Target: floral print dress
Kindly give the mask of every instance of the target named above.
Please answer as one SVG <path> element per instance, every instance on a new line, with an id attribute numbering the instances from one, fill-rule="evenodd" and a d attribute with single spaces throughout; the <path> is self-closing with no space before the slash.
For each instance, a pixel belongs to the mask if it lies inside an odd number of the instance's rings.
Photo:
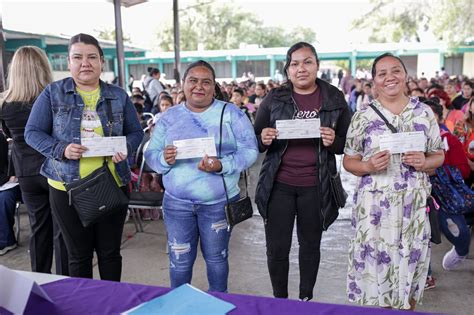
<path id="1" fill-rule="evenodd" d="M 427 174 L 402 163 L 400 154 L 392 154 L 388 169 L 384 171 L 360 177 L 356 186 L 352 219 L 352 226 L 355 233 L 350 241 L 349 252 L 349 263 L 347 281 L 347 292 L 349 299 L 363 305 L 409 309 L 411 298 L 420 303 L 422 296 L 430 259 L 430 228 L 426 212 L 426 200 L 430 194 L 431 188 Z M 372 102 L 399 132 L 424 131 L 426 139 L 425 152 L 434 152 L 442 149 L 439 127 L 430 108 L 412 97 L 404 110 L 398 115 L 393 114 L 376 101 Z M 380 151 L 378 135 L 392 133 L 382 119 L 369 106 L 353 115 L 347 136 L 345 155 L 361 155 L 363 161 L 367 161 L 371 156 Z"/>

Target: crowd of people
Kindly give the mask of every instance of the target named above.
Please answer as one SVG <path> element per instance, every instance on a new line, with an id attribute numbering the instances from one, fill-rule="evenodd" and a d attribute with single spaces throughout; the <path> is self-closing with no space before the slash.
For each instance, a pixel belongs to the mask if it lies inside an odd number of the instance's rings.
<path id="1" fill-rule="evenodd" d="M 145 146 L 141 157 L 155 173 L 145 176 L 138 189 L 163 191 L 163 217 L 167 232 L 170 282 L 172 288 L 191 282 L 199 242 L 205 260 L 210 291 L 228 292 L 228 252 L 231 233 L 224 210 L 226 204 L 240 199 L 239 178 L 256 160 L 259 152 L 265 154 L 256 191 L 255 201 L 264 223 L 268 271 L 275 298 L 288 298 L 289 257 L 295 221 L 299 246 L 299 300 L 311 301 L 321 258 L 320 247 L 322 235 L 337 217 L 341 205 L 334 191 L 334 179 L 337 175 L 336 156 L 343 154 L 344 169 L 357 176 L 351 224 L 353 228 L 348 255 L 347 292 L 349 300 L 364 305 L 413 310 L 423 297 L 423 290 L 436 286 L 430 268 L 432 227 L 428 218 L 427 201 L 432 192 L 430 183 L 438 168 L 448 165 L 458 168 L 472 190 L 474 174 L 474 128 L 473 80 L 448 77 L 444 72 L 431 80 L 410 77 L 401 59 L 387 52 L 374 60 L 369 79 L 354 79 L 349 75 L 341 76 L 338 88 L 318 77 L 320 61 L 312 44 L 299 42 L 288 49 L 283 74 L 287 81 L 255 82 L 251 80 L 218 84 L 213 66 L 203 60 L 192 63 L 185 70 L 182 81 L 173 86 L 162 83 L 160 70 L 152 67 L 138 88 L 131 83 L 127 92 L 100 79 L 104 60 L 103 51 L 95 38 L 84 33 L 70 38 L 68 52 L 69 78 L 52 82 L 51 68 L 43 50 L 25 45 L 16 51 L 9 69 L 7 91 L 2 94 L 0 116 L 3 131 L 0 135 L 0 185 L 10 184 L 12 188 L 0 191 L 0 256 L 17 247 L 13 229 L 15 203 L 22 199 L 28 210 L 31 228 L 30 249 L 32 271 L 51 273 L 53 251 L 56 259 L 56 273 L 76 277 L 93 278 L 92 257 L 96 251 L 101 279 L 120 281 L 122 269 L 120 242 L 127 213 L 126 207 L 87 227 L 83 226 L 67 189 L 68 184 L 88 176 L 103 165 L 107 166 L 124 195 L 128 196 L 137 174 L 137 148 Z M 443 266 L 447 271 L 457 268 L 468 255 L 473 212 L 452 214 L 441 207 L 439 227 L 453 247 L 444 257 Z M 422 131 L 426 149 L 398 154 L 381 149 L 380 136 Z M 108 136 L 125 136 L 127 150 L 110 156 L 86 157 L 87 148 L 80 139 Z M 320 137 L 281 139 L 277 125 L 278 121 L 319 118 Z M 181 158 L 176 140 L 211 138 L 216 147 L 216 155 Z M 143 219 L 158 219 L 160 215 L 143 210 Z M 11 163 L 8 158 L 7 138 L 11 139 Z"/>

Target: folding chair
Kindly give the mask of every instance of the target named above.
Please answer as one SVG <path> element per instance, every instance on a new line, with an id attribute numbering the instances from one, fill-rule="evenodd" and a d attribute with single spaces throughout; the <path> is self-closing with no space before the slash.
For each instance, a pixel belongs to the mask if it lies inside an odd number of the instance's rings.
<path id="1" fill-rule="evenodd" d="M 135 226 L 137 232 L 144 232 L 143 223 L 140 214 L 140 209 L 156 209 L 160 210 L 162 205 L 163 196 L 163 192 L 148 191 L 144 192 L 140 191 L 140 186 L 142 182 L 142 177 L 144 173 L 155 173 L 146 163 L 144 158 L 143 153 L 146 149 L 149 142 L 147 142 L 139 146 L 137 153 L 137 163 L 139 160 L 139 155 L 142 154 L 140 165 L 138 178 L 136 186 L 130 194 L 130 198 L 128 208 L 133 218 Z"/>

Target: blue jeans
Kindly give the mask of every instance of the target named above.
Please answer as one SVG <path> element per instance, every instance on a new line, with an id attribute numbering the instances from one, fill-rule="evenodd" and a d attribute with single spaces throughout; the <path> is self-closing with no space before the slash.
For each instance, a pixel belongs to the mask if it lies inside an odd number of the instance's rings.
<path id="1" fill-rule="evenodd" d="M 16 241 L 13 229 L 15 219 L 14 218 L 16 206 L 16 202 L 21 199 L 21 192 L 19 186 L 6 190 L 0 192 L 0 249 L 14 244 L 18 241 Z"/>
<path id="2" fill-rule="evenodd" d="M 464 215 L 449 214 L 442 210 L 439 212 L 439 216 L 441 229 L 443 233 L 449 241 L 453 244 L 458 255 L 462 256 L 466 256 L 469 252 L 470 241 L 471 237 L 470 234 L 470 230 Z"/>
<path id="3" fill-rule="evenodd" d="M 227 223 L 224 210 L 225 202 L 210 205 L 196 204 L 175 199 L 165 194 L 163 204 L 164 221 L 166 226 L 168 237 L 168 244 L 170 264 L 170 273 L 171 287 L 174 288 L 186 283 L 191 283 L 193 267 L 194 262 L 196 258 L 198 241 L 200 241 L 202 253 L 206 263 L 209 287 L 209 291 L 213 291 L 226 292 L 229 271 L 228 258 L 228 247 L 231 233 L 227 229 Z M 231 199 L 231 201 L 238 200 L 237 196 Z"/>

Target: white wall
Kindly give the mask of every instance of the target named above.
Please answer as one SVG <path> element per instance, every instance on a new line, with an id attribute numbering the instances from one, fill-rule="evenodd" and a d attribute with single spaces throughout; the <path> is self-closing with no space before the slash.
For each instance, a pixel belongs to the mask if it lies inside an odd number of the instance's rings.
<path id="1" fill-rule="evenodd" d="M 440 65 L 440 58 L 439 53 L 420 53 L 419 55 L 418 53 L 417 68 L 417 76 L 421 78 L 423 71 L 424 73 L 424 77 L 428 78 L 428 79 L 435 76 L 435 72 L 440 70 L 441 66 Z"/>
<path id="2" fill-rule="evenodd" d="M 463 74 L 466 75 L 471 78 L 472 77 L 474 77 L 474 52 L 466 52 L 464 53 L 463 68 Z"/>

